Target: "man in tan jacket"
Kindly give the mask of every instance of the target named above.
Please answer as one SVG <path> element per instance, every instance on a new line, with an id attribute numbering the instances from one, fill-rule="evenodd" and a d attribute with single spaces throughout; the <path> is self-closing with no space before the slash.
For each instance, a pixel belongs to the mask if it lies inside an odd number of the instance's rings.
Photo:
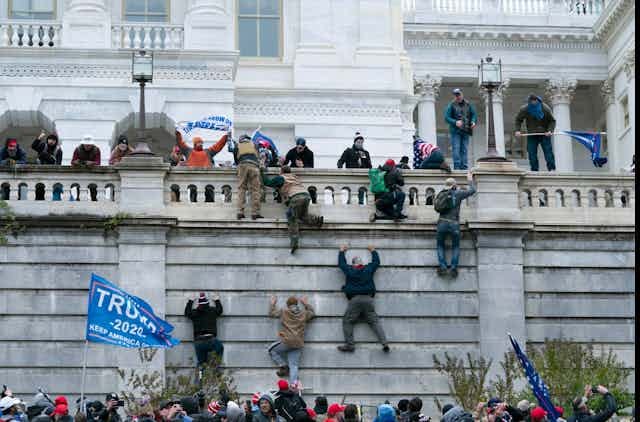
<path id="1" fill-rule="evenodd" d="M 276 307 L 277 297 L 271 296 L 270 313 L 271 317 L 280 319 L 282 328 L 278 333 L 279 340 L 273 343 L 269 346 L 268 351 L 272 359 L 279 367 L 276 373 L 280 377 L 289 377 L 290 384 L 298 383 L 298 367 L 304 344 L 304 336 L 306 324 L 315 316 L 314 310 L 305 296 L 299 299 L 291 295 L 287 300 L 285 308 L 279 309 Z"/>

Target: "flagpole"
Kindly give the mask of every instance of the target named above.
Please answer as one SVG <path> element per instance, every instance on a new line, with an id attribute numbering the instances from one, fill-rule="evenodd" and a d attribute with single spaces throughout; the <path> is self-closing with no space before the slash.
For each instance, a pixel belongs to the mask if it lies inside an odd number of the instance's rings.
<path id="1" fill-rule="evenodd" d="M 545 136 L 545 133 L 524 133 L 520 135 L 520 137 L 537 136 Z M 587 132 L 589 133 L 596 134 L 605 135 L 608 133 L 606 132 Z M 565 133 L 561 132 L 554 132 L 550 134 L 553 135 L 566 135 Z"/>
<path id="2" fill-rule="evenodd" d="M 82 375 L 81 386 L 80 407 L 83 413 L 86 415 L 86 407 L 84 402 L 84 398 L 86 381 L 87 357 L 88 359 L 88 340 L 85 340 L 85 346 L 84 346 Z"/>

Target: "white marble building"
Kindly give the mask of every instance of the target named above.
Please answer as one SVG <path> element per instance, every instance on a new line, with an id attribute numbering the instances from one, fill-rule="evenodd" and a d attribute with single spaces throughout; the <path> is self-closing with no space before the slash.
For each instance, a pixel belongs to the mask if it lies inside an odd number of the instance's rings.
<path id="1" fill-rule="evenodd" d="M 235 134 L 261 127 L 283 150 L 292 146 L 296 136 L 305 137 L 316 156 L 317 167 L 334 167 L 340 152 L 351 143 L 355 130 L 363 132 L 375 163 L 411 153 L 411 136 L 417 129 L 424 138 L 448 147 L 447 131 L 442 115 L 453 87 L 460 87 L 476 106 L 482 101 L 477 82 L 477 64 L 487 53 L 502 60 L 505 83 L 494 105 L 498 149 L 526 165 L 526 148 L 512 138 L 514 114 L 530 90 L 546 96 L 558 119 L 558 129 L 607 131 L 605 154 L 611 162 L 602 169 L 595 170 L 584 147 L 561 137 L 554 140 L 558 171 L 585 170 L 614 173 L 629 165 L 634 150 L 635 118 L 635 2 L 631 0 L 593 0 L 573 2 L 562 0 L 58 0 L 0 0 L 0 139 L 15 135 L 26 147 L 41 128 L 59 133 L 67 162 L 83 134 L 92 134 L 103 151 L 103 160 L 119 134 L 134 135 L 139 88 L 131 82 L 131 49 L 153 49 L 155 68 L 153 84 L 147 87 L 147 126 L 152 128 L 154 152 L 163 155 L 169 152 L 175 123 L 220 113 L 235 120 Z M 480 122 L 471 146 L 471 159 L 482 156 L 486 145 L 486 114 L 480 105 Z"/>

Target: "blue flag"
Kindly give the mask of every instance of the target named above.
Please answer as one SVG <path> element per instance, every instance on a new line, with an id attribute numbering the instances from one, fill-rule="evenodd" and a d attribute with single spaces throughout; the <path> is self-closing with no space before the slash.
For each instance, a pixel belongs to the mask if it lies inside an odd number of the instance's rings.
<path id="1" fill-rule="evenodd" d="M 86 330 L 86 340 L 94 342 L 103 343 L 129 348 L 155 347 L 162 348 L 171 348 L 180 342 L 169 335 L 175 327 L 155 315 L 150 305 L 143 300 L 126 292 L 102 277 L 92 274 L 89 290 L 87 323 Z"/>
<path id="2" fill-rule="evenodd" d="M 533 393 L 537 400 L 539 405 L 547 412 L 547 417 L 551 422 L 555 422 L 559 416 L 550 398 L 548 389 L 543 381 L 525 354 L 521 349 L 517 341 L 509 334 L 509 338 L 514 349 L 515 353 L 521 364 L 530 385 Z"/>
<path id="3" fill-rule="evenodd" d="M 591 153 L 591 157 L 593 164 L 597 167 L 601 167 L 607 162 L 607 158 L 603 157 L 600 157 L 601 143 L 601 133 L 587 132 L 563 131 L 561 132 L 571 137 L 586 147 Z"/>
<path id="4" fill-rule="evenodd" d="M 278 157 L 279 153 L 277 148 L 273 140 L 262 133 L 258 130 L 256 130 L 252 136 L 252 140 L 255 144 L 259 146 L 261 142 L 268 144 L 271 147 Z"/>

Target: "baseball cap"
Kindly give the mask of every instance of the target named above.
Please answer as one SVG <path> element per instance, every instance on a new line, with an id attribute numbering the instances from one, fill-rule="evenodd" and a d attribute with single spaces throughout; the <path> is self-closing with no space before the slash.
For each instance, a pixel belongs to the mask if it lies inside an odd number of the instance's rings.
<path id="1" fill-rule="evenodd" d="M 304 138 L 298 137 L 300 138 L 296 138 L 296 145 L 304 145 L 302 146 L 306 145 L 306 140 Z"/>
<path id="2" fill-rule="evenodd" d="M 455 95 L 462 94 L 462 90 L 458 88 L 456 88 L 452 90 L 452 93 Z"/>
<path id="3" fill-rule="evenodd" d="M 105 401 L 115 400 L 118 401 L 119 399 L 118 394 L 114 392 L 111 392 L 106 395 Z"/>
<path id="4" fill-rule="evenodd" d="M 60 404 L 56 405 L 54 410 L 52 413 L 52 415 L 61 415 L 63 416 L 68 414 L 68 406 L 65 404 Z"/>
<path id="5" fill-rule="evenodd" d="M 495 397 L 492 398 L 491 397 L 487 403 L 487 406 L 488 408 L 492 408 L 496 406 L 498 404 L 502 402 L 503 401 L 499 398 Z M 448 187 L 450 179 L 454 183 L 451 185 L 455 184 L 455 180 L 451 178 L 450 178 L 445 181 L 445 185 L 446 183 Z"/>
<path id="6" fill-rule="evenodd" d="M 176 399 L 171 399 L 169 400 L 165 400 L 160 402 L 159 407 L 160 409 L 164 409 L 173 405 L 177 403 L 180 403 L 180 400 Z"/>
<path id="7" fill-rule="evenodd" d="M 6 396 L 0 400 L 0 411 L 3 411 L 15 405 L 22 403 L 20 399 L 14 397 Z"/>
<path id="8" fill-rule="evenodd" d="M 289 388 L 289 384 L 286 380 L 282 379 L 280 380 L 279 380 L 277 384 L 280 391 L 281 390 L 288 390 Z"/>
<path id="9" fill-rule="evenodd" d="M 327 414 L 329 416 L 333 416 L 345 410 L 346 406 L 343 406 L 338 403 L 333 403 L 328 407 Z"/>
<path id="10" fill-rule="evenodd" d="M 17 146 L 17 140 L 12 138 L 11 138 L 7 140 L 6 145 L 9 147 L 13 146 Z"/>
<path id="11" fill-rule="evenodd" d="M 541 407 L 535 407 L 535 408 L 531 410 L 530 417 L 531 421 L 541 421 L 547 414 L 547 412 Z"/>

